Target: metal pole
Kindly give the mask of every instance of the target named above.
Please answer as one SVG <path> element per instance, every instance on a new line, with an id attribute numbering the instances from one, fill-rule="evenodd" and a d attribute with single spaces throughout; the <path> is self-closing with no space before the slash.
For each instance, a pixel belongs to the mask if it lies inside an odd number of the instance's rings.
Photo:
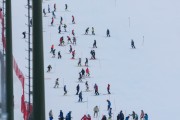
<path id="1" fill-rule="evenodd" d="M 32 1 L 33 19 L 33 120 L 45 120 L 45 105 L 44 80 L 44 67 L 43 50 L 43 44 L 42 27 L 42 0 L 34 0 Z"/>
<path id="2" fill-rule="evenodd" d="M 31 54 L 30 56 L 31 52 L 30 54 L 31 51 L 30 48 L 31 50 L 30 45 L 30 31 L 31 33 L 30 28 L 30 0 L 26 1 L 28 2 L 27 6 L 28 4 L 28 78 L 29 86 L 28 84 L 29 90 L 29 97 L 28 108 L 28 112 L 30 116 L 30 112 L 31 98 L 31 68 L 30 70 L 31 66 L 31 60 L 30 62 L 31 58 Z"/>
<path id="3" fill-rule="evenodd" d="M 5 6 L 4 8 L 5 2 L 5 0 L 3 0 L 3 10 L 2 8 L 3 12 L 3 18 L 5 21 L 5 11 L 4 13 L 5 9 Z M 5 55 L 5 51 L 3 46 L 3 55 Z M 3 32 L 3 34 L 4 34 L 4 33 Z"/>
<path id="4" fill-rule="evenodd" d="M 11 0 L 6 0 L 6 69 L 7 67 L 6 72 L 6 84 L 7 100 L 7 111 L 8 119 L 6 120 L 14 120 L 14 105 L 13 101 L 14 103 L 13 90 L 13 64 L 12 59 L 13 61 L 12 50 L 12 29 L 11 8 Z"/>

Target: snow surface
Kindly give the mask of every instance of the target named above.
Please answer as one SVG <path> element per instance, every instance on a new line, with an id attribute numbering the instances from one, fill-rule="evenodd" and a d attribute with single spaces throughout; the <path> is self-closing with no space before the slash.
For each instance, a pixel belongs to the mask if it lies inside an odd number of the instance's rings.
<path id="1" fill-rule="evenodd" d="M 72 111 L 73 120 L 79 120 L 85 114 L 89 114 L 93 117 L 93 109 L 97 104 L 100 108 L 100 117 L 107 114 L 107 104 L 106 100 L 108 99 L 112 102 L 113 116 L 114 120 L 121 109 L 126 116 L 134 111 L 140 115 L 140 110 L 144 110 L 149 116 L 149 120 L 167 120 L 171 119 L 178 120 L 180 112 L 180 96 L 177 91 L 180 91 L 179 83 L 180 63 L 179 65 L 180 57 L 179 55 L 180 51 L 179 43 L 180 44 L 180 0 L 92 0 L 44 0 L 42 6 L 47 10 L 49 4 L 52 11 L 54 2 L 56 3 L 57 9 L 55 22 L 53 27 L 50 25 L 52 14 L 47 14 L 48 17 L 43 17 L 44 58 L 45 88 L 46 120 L 48 120 L 48 113 L 51 108 L 53 111 L 54 119 L 57 120 L 59 114 L 59 110 L 63 110 L 65 116 L 68 111 Z M 27 15 L 26 1 L 12 0 L 13 46 L 13 53 L 19 66 L 25 75 L 29 75 L 26 67 L 29 62 L 24 58 L 28 55 L 26 50 L 28 46 L 24 39 L 22 39 L 22 32 L 27 30 L 25 13 Z M 95 48 L 97 60 L 89 60 L 89 66 L 91 77 L 83 80 L 89 82 L 91 91 L 95 82 L 99 87 L 99 92 L 103 94 L 107 93 L 106 89 L 108 82 L 111 86 L 112 95 L 106 95 L 94 96 L 93 92 L 83 93 L 83 100 L 89 102 L 81 103 L 77 103 L 79 97 L 75 95 L 77 83 L 83 92 L 85 90 L 85 83 L 78 83 L 78 74 L 83 67 L 77 67 L 78 58 L 81 57 L 83 65 L 86 57 L 90 58 L 90 52 L 94 39 L 96 39 L 98 48 Z M 77 39 L 77 45 L 72 48 L 76 50 L 75 60 L 71 60 L 71 54 L 68 55 L 69 45 L 62 47 L 58 46 L 60 37 L 64 36 L 66 42 L 66 36 L 69 35 L 72 37 L 71 32 L 74 28 Z M 15 114 L 15 120 L 22 120 L 23 118 L 20 109 L 21 96 L 22 92 L 20 83 L 14 74 Z M 58 34 L 58 26 L 60 19 L 61 15 L 67 25 L 68 33 Z M 53 43 L 55 45 L 56 53 L 60 50 L 62 55 L 62 59 L 51 58 L 50 48 Z M 94 26 L 96 35 L 84 35 L 86 27 L 90 27 L 89 33 Z M 58 76 L 60 79 L 60 88 L 54 89 L 55 80 Z M 68 96 L 63 96 L 63 85 L 67 85 Z M 136 49 L 131 49 L 130 42 L 132 38 L 135 42 Z M 107 39 L 106 34 L 107 27 L 110 29 L 111 37 Z M 50 63 L 52 66 L 52 72 L 46 73 L 47 67 Z M 71 16 L 74 15 L 76 24 L 71 24 Z M 69 12 L 64 10 L 66 2 L 68 5 Z M 26 85 L 26 93 L 28 89 Z M 27 95 L 25 100 L 28 100 Z M 93 120 L 97 119 L 92 117 Z"/>

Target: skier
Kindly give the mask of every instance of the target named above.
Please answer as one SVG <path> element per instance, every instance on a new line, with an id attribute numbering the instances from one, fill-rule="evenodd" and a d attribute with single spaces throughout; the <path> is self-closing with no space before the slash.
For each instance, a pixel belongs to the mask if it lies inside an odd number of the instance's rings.
<path id="1" fill-rule="evenodd" d="M 89 30 L 89 26 L 85 31 L 85 35 L 87 35 Z"/>
<path id="2" fill-rule="evenodd" d="M 55 56 L 55 50 L 57 49 L 53 49 L 53 54 L 52 58 L 56 57 Z"/>
<path id="3" fill-rule="evenodd" d="M 72 50 L 72 46 L 70 45 L 69 53 L 70 52 L 71 54 Z"/>
<path id="4" fill-rule="evenodd" d="M 64 95 L 66 95 L 67 94 L 66 85 L 64 85 Z"/>
<path id="5" fill-rule="evenodd" d="M 65 11 L 69 10 L 68 9 L 68 5 L 66 3 L 65 5 Z"/>
<path id="6" fill-rule="evenodd" d="M 50 14 L 50 5 L 48 3 L 48 11 Z"/>
<path id="7" fill-rule="evenodd" d="M 77 93 L 76 91 L 76 95 L 78 95 L 80 88 L 79 83 L 76 87 Z"/>
<path id="8" fill-rule="evenodd" d="M 86 66 L 88 66 L 88 58 L 86 58 L 85 65 Z"/>
<path id="9" fill-rule="evenodd" d="M 85 75 L 85 71 L 82 67 L 81 74 L 82 72 L 82 77 L 86 76 Z"/>
<path id="10" fill-rule="evenodd" d="M 87 66 L 86 71 L 86 76 L 90 76 L 90 72 Z"/>
<path id="11" fill-rule="evenodd" d="M 71 118 L 71 112 L 70 110 L 66 116 L 65 120 L 71 120 L 72 116 Z"/>
<path id="12" fill-rule="evenodd" d="M 23 36 L 23 38 L 26 38 L 26 31 L 22 32 Z"/>
<path id="13" fill-rule="evenodd" d="M 107 120 L 106 115 L 103 115 L 102 119 L 100 120 Z"/>
<path id="14" fill-rule="evenodd" d="M 54 18 L 52 17 L 51 24 L 52 26 L 54 22 Z"/>
<path id="15" fill-rule="evenodd" d="M 81 58 L 79 58 L 78 65 L 79 66 L 81 66 Z"/>
<path id="16" fill-rule="evenodd" d="M 112 108 L 110 108 L 108 112 L 109 118 L 110 120 L 112 116 Z"/>
<path id="17" fill-rule="evenodd" d="M 141 110 L 140 120 L 143 120 L 144 116 L 144 112 L 145 111 Z"/>
<path id="18" fill-rule="evenodd" d="M 85 82 L 86 90 L 87 91 L 89 91 L 89 88 L 88 81 Z"/>
<path id="19" fill-rule="evenodd" d="M 59 118 L 58 119 L 60 120 L 64 120 L 64 118 L 62 110 L 60 110 Z"/>
<path id="20" fill-rule="evenodd" d="M 93 59 L 97 59 L 95 57 L 95 50 L 92 50 Z"/>
<path id="21" fill-rule="evenodd" d="M 87 118 L 87 120 L 91 120 L 91 117 L 88 113 Z"/>
<path id="22" fill-rule="evenodd" d="M 107 110 L 109 110 L 111 106 L 111 102 L 108 100 L 107 99 L 108 105 Z"/>
<path id="23" fill-rule="evenodd" d="M 134 50 L 135 49 L 135 45 L 133 39 L 131 41 L 131 46 Z"/>
<path id="24" fill-rule="evenodd" d="M 63 27 L 64 27 L 64 32 L 68 32 L 66 31 L 67 25 L 65 23 Z"/>
<path id="25" fill-rule="evenodd" d="M 87 120 L 87 116 L 85 115 L 80 119 L 83 120 Z"/>
<path id="26" fill-rule="evenodd" d="M 56 10 L 56 2 L 54 5 L 54 13 Z"/>
<path id="27" fill-rule="evenodd" d="M 50 66 L 49 64 L 48 67 L 46 68 L 48 68 L 47 72 L 50 72 L 52 68 L 51 64 Z"/>
<path id="28" fill-rule="evenodd" d="M 79 77 L 78 79 L 81 83 L 82 81 L 82 77 L 81 72 L 79 72 Z"/>
<path id="29" fill-rule="evenodd" d="M 147 113 L 145 113 L 144 118 L 144 120 L 148 120 L 148 116 Z"/>
<path id="30" fill-rule="evenodd" d="M 117 120 L 124 120 L 124 115 L 121 110 L 117 117 Z"/>
<path id="31" fill-rule="evenodd" d="M 72 59 L 74 59 L 75 55 L 75 51 L 76 50 L 72 51 Z"/>
<path id="32" fill-rule="evenodd" d="M 97 119 L 99 110 L 98 106 L 95 106 L 93 110 L 94 112 L 94 117 L 96 117 Z"/>
<path id="33" fill-rule="evenodd" d="M 75 36 L 74 29 L 72 31 L 72 35 Z"/>
<path id="34" fill-rule="evenodd" d="M 108 28 L 106 33 L 107 35 L 107 37 L 110 37 L 110 32 Z"/>
<path id="35" fill-rule="evenodd" d="M 96 44 L 96 40 L 94 40 L 93 47 L 93 48 L 97 48 Z"/>
<path id="36" fill-rule="evenodd" d="M 138 120 L 138 116 L 139 115 L 135 114 L 135 120 Z"/>
<path id="37" fill-rule="evenodd" d="M 73 14 L 72 17 L 72 24 L 75 24 L 75 20 Z"/>
<path id="38" fill-rule="evenodd" d="M 61 59 L 62 56 L 61 55 L 60 50 L 58 53 L 58 59 Z"/>
<path id="39" fill-rule="evenodd" d="M 77 37 L 73 36 L 73 45 L 76 45 L 76 38 Z"/>
<path id="40" fill-rule="evenodd" d="M 53 53 L 54 48 L 54 44 L 52 44 L 50 53 Z"/>
<path id="41" fill-rule="evenodd" d="M 52 15 L 55 19 L 56 18 L 55 11 L 52 11 Z"/>
<path id="42" fill-rule="evenodd" d="M 60 24 L 58 28 L 59 32 L 57 33 L 61 33 L 61 26 Z"/>
<path id="43" fill-rule="evenodd" d="M 136 114 L 133 110 L 132 112 L 133 113 L 128 116 L 132 116 L 133 120 L 135 120 Z"/>
<path id="44" fill-rule="evenodd" d="M 68 44 L 70 42 L 72 44 L 71 38 L 68 36 L 67 35 Z"/>
<path id="45" fill-rule="evenodd" d="M 61 37 L 60 38 L 60 42 L 59 46 L 65 45 L 64 44 L 64 40 L 63 36 Z"/>
<path id="46" fill-rule="evenodd" d="M 49 112 L 49 120 L 53 120 L 53 114 L 51 109 Z"/>
<path id="47" fill-rule="evenodd" d="M 97 84 L 95 83 L 94 87 L 95 93 L 95 95 L 99 95 L 98 88 Z"/>
<path id="48" fill-rule="evenodd" d="M 93 26 L 92 29 L 92 35 L 95 35 L 94 28 Z"/>
<path id="49" fill-rule="evenodd" d="M 79 94 L 79 98 L 78 102 L 82 102 L 82 98 L 83 100 L 82 95 L 82 90 Z"/>
<path id="50" fill-rule="evenodd" d="M 60 20 L 60 25 L 62 25 L 63 19 L 61 15 Z"/>
<path id="51" fill-rule="evenodd" d="M 46 16 L 45 8 L 44 7 L 43 12 L 44 16 Z"/>
<path id="52" fill-rule="evenodd" d="M 57 78 L 55 82 L 54 88 L 58 87 L 57 88 L 60 86 L 59 85 L 59 78 Z"/>
<path id="53" fill-rule="evenodd" d="M 112 94 L 110 92 L 110 84 L 108 84 L 107 88 L 108 94 Z"/>

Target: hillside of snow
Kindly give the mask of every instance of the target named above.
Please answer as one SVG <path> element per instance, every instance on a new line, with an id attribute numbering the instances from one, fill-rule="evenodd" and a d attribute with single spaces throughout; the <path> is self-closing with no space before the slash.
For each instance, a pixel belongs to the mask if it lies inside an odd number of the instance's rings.
<path id="1" fill-rule="evenodd" d="M 48 113 L 52 109 L 55 120 L 57 120 L 60 110 L 64 111 L 64 116 L 70 111 L 72 111 L 73 120 L 80 120 L 84 114 L 90 114 L 93 120 L 98 120 L 104 115 L 108 115 L 106 99 L 109 99 L 112 104 L 113 115 L 112 120 L 115 120 L 117 115 L 121 109 L 126 117 L 134 111 L 139 115 L 141 110 L 148 114 L 150 120 L 166 120 L 173 119 L 178 120 L 180 112 L 179 113 L 180 106 L 179 83 L 180 63 L 179 65 L 180 57 L 179 55 L 180 51 L 179 43 L 180 45 L 180 2 L 177 0 L 160 0 L 156 1 L 152 0 L 91 0 L 43 0 L 42 7 L 48 12 L 48 3 L 52 12 L 54 3 L 56 3 L 57 10 L 55 13 L 56 17 L 52 27 L 51 24 L 52 13 L 48 13 L 45 18 L 42 14 L 43 20 L 44 59 L 45 86 L 46 120 L 49 119 Z M 28 53 L 26 50 L 28 49 L 26 39 L 23 39 L 22 31 L 27 31 L 27 17 L 26 1 L 22 1 L 12 0 L 12 7 L 13 42 L 13 54 L 19 66 L 25 75 L 28 75 L 28 71 L 26 68 L 28 65 L 27 57 Z M 23 120 L 20 108 L 21 85 L 18 79 L 14 76 L 15 111 L 15 120 Z M 67 38 L 68 34 L 72 38 L 71 32 L 74 28 L 77 44 L 71 46 L 76 52 L 74 61 L 70 58 L 73 56 L 69 53 L 69 44 L 67 44 Z M 79 73 L 82 68 L 87 69 L 84 65 L 85 58 L 89 58 L 89 63 L 90 77 L 85 78 L 82 83 L 78 82 Z M 79 83 L 81 92 L 83 90 L 83 103 L 79 103 L 76 93 L 76 87 Z M 67 24 L 67 33 L 61 26 L 62 34 L 58 34 L 58 29 L 61 15 L 63 18 L 63 24 Z M 98 118 L 93 118 L 93 109 L 96 105 L 100 107 L 100 113 Z M 56 57 L 53 59 L 50 50 L 52 44 L 54 44 L 56 51 Z M 94 84 L 98 84 L 100 96 L 94 96 Z M 90 50 L 95 50 L 97 60 L 91 60 Z M 60 78 L 60 87 L 55 89 L 54 86 L 56 78 Z M 65 46 L 59 46 L 59 38 L 64 36 Z M 85 92 L 85 81 L 88 81 L 91 92 Z M 107 84 L 111 84 L 111 95 L 107 95 Z M 50 63 L 52 67 L 52 71 L 47 74 L 47 67 Z M 64 92 L 63 87 L 65 84 L 67 87 L 67 96 L 63 96 Z M 136 49 L 131 49 L 131 38 L 135 43 Z M 82 67 L 78 67 L 78 58 L 82 58 Z M 110 30 L 111 37 L 106 37 L 106 29 Z M 57 58 L 57 51 L 61 51 L 62 59 Z M 97 48 L 91 48 L 95 39 L 97 42 Z M 89 35 L 84 35 L 86 27 L 89 27 Z M 94 27 L 96 35 L 91 35 L 91 28 Z M 72 24 L 72 14 L 75 18 L 76 24 Z M 65 11 L 65 4 L 68 4 L 68 11 Z M 28 94 L 28 89 L 26 85 L 26 91 Z M 28 95 L 25 99 L 28 100 Z"/>

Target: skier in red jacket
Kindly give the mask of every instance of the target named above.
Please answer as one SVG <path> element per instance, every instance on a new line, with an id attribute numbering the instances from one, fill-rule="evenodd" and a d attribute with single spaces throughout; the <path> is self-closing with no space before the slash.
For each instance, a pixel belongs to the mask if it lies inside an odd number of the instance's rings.
<path id="1" fill-rule="evenodd" d="M 88 68 L 86 68 L 86 76 L 90 76 L 90 72 Z"/>
<path id="2" fill-rule="evenodd" d="M 85 115 L 80 119 L 83 120 L 87 120 L 87 116 Z"/>

